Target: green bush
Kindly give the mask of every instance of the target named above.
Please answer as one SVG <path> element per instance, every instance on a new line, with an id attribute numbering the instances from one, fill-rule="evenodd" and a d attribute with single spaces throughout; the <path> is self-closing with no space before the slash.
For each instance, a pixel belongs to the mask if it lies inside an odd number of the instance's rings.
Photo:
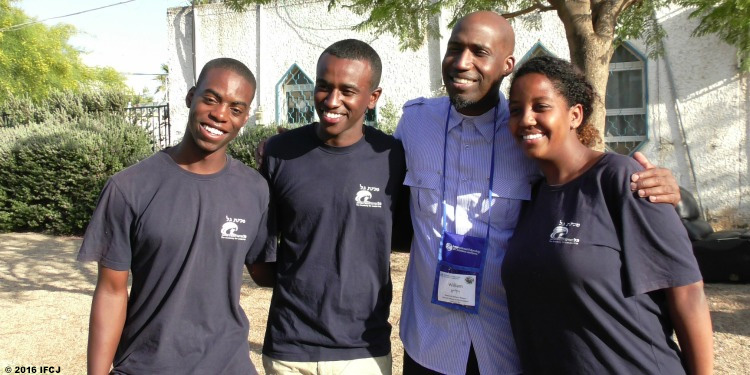
<path id="1" fill-rule="evenodd" d="M 63 90 L 54 91 L 42 102 L 36 101 L 27 95 L 15 96 L 10 96 L 4 101 L 0 103 L 0 114 L 5 115 L 5 121 L 0 121 L 0 127 L 8 127 L 25 125 L 50 121 L 58 122 L 76 119 L 86 115 L 101 114 L 122 111 L 132 102 L 139 98 L 129 92 L 110 89 L 95 90 L 91 89 L 85 89 L 81 91 Z"/>
<path id="2" fill-rule="evenodd" d="M 152 154 L 152 138 L 148 132 L 114 116 L 83 116 L 73 121 L 63 122 L 46 121 L 42 123 L 0 129 L 0 231 L 39 231 L 57 234 L 82 234 L 91 216 L 101 189 L 109 176 Z"/>
<path id="3" fill-rule="evenodd" d="M 387 100 L 384 105 L 380 107 L 378 115 L 376 128 L 377 128 L 387 134 L 392 135 L 395 131 L 399 120 L 401 116 L 401 109 L 392 102 Z"/>
<path id="4" fill-rule="evenodd" d="M 255 169 L 259 168 L 258 167 L 254 157 L 256 148 L 260 142 L 278 133 L 280 128 L 284 127 L 273 124 L 272 125 L 260 126 L 255 126 L 251 128 L 247 128 L 230 143 L 226 152 L 234 158 Z"/>

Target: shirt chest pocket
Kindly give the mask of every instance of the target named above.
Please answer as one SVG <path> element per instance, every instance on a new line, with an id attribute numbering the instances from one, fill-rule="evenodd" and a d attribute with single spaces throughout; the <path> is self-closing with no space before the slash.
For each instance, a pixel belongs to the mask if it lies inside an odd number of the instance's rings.
<path id="1" fill-rule="evenodd" d="M 492 195 L 491 221 L 493 229 L 501 231 L 514 228 L 519 218 L 522 201 L 530 199 L 531 191 L 531 185 L 528 179 L 505 179 L 496 177 L 493 182 Z M 441 198 L 442 184 L 441 175 L 436 172 L 424 171 L 415 171 L 409 170 L 405 177 L 404 184 L 410 187 L 411 200 L 414 213 L 421 216 L 433 217 L 442 213 L 441 208 L 442 196 Z M 474 209 L 468 212 L 469 220 L 487 221 L 489 203 L 487 199 L 486 189 L 480 195 L 479 209 Z"/>
<path id="2" fill-rule="evenodd" d="M 412 208 L 417 215 L 434 215 L 438 213 L 441 199 L 441 176 L 437 172 L 423 171 L 416 171 L 408 170 L 403 183 L 410 187 L 410 196 Z"/>

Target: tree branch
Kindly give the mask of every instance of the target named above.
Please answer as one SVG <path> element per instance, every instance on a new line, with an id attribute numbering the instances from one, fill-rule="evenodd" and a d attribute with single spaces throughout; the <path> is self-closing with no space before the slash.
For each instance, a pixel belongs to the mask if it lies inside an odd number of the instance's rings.
<path id="1" fill-rule="evenodd" d="M 555 8 L 551 6 L 546 6 L 539 2 L 537 2 L 531 7 L 514 12 L 506 13 L 502 14 L 503 18 L 509 19 L 531 13 L 537 10 L 541 12 L 554 10 Z"/>
<path id="2" fill-rule="evenodd" d="M 643 0 L 625 0 L 620 4 L 619 8 L 616 13 L 615 18 L 619 18 L 620 14 L 630 7 L 636 5 L 636 4 L 641 2 Z"/>
<path id="3" fill-rule="evenodd" d="M 600 36 L 610 38 L 614 35 L 618 17 L 623 10 L 634 2 L 641 1 L 639 0 L 614 0 L 599 3 L 597 8 L 593 9 L 592 20 L 595 33 Z"/>

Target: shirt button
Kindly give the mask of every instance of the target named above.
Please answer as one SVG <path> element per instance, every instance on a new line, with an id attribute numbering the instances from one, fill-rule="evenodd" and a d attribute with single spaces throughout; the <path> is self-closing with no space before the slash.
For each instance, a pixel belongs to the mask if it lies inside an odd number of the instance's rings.
<path id="1" fill-rule="evenodd" d="M 467 144 L 465 144 L 465 149 L 469 149 L 469 145 Z"/>

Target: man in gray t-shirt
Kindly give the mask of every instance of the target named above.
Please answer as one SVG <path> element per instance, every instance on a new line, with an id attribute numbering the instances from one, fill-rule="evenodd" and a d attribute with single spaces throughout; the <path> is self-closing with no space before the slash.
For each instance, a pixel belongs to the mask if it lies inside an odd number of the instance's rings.
<path id="1" fill-rule="evenodd" d="M 269 260 L 261 250 L 266 238 L 266 218 L 269 196 L 266 182 L 258 173 L 226 155 L 226 147 L 247 121 L 256 85 L 254 76 L 245 65 L 235 59 L 221 58 L 208 62 L 185 99 L 190 111 L 185 137 L 180 143 L 118 173 L 107 182 L 86 233 L 78 257 L 82 261 L 98 261 L 99 275 L 93 298 L 88 347 L 88 374 L 95 374 L 143 374 L 256 374 L 249 357 L 248 336 L 248 320 L 239 304 L 243 265 Z M 132 274 L 132 287 L 129 296 L 127 286 L 129 270 Z"/>

